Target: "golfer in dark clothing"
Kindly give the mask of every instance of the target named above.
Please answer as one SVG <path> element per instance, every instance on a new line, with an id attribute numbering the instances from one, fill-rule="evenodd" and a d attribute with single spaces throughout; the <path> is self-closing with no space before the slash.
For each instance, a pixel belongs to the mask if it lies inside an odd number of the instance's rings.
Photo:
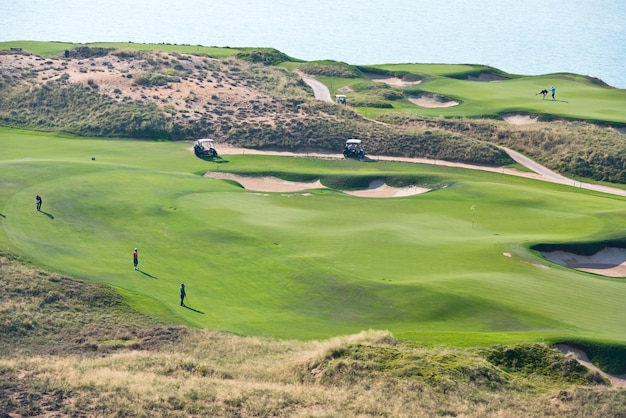
<path id="1" fill-rule="evenodd" d="M 138 250 L 136 247 L 133 252 L 133 258 L 134 270 L 138 270 Z"/>
<path id="2" fill-rule="evenodd" d="M 180 290 L 180 306 L 185 306 L 184 303 L 184 299 L 186 296 L 185 286 L 184 283 L 181 283 Z"/>
<path id="3" fill-rule="evenodd" d="M 41 209 L 42 204 L 42 200 L 41 196 L 37 195 L 36 198 L 36 207 L 37 211 L 40 211 Z"/>

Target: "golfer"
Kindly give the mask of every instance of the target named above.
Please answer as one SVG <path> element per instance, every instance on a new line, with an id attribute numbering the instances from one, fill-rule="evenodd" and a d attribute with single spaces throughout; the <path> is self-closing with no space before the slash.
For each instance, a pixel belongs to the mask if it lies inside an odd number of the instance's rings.
<path id="1" fill-rule="evenodd" d="M 181 283 L 180 288 L 180 306 L 185 306 L 184 303 L 184 299 L 186 296 L 185 286 L 184 283 Z"/>
<path id="2" fill-rule="evenodd" d="M 555 100 L 555 96 L 556 88 L 553 86 L 551 86 L 551 92 L 552 100 Z"/>
<path id="3" fill-rule="evenodd" d="M 36 207 L 37 211 L 40 211 L 41 209 L 42 204 L 42 200 L 41 196 L 37 195 L 36 198 Z"/>
<path id="4" fill-rule="evenodd" d="M 138 250 L 136 247 L 133 252 L 133 258 L 134 270 L 138 270 Z"/>

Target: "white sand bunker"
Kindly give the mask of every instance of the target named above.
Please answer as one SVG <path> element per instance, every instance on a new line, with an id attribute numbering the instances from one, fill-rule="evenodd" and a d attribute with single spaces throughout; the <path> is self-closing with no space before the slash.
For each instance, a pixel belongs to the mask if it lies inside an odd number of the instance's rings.
<path id="1" fill-rule="evenodd" d="M 420 194 L 430 191 L 431 189 L 413 186 L 401 188 L 396 188 L 388 186 L 381 180 L 376 180 L 371 182 L 368 188 L 364 190 L 350 191 L 345 191 L 345 193 L 355 196 L 364 197 L 402 197 Z"/>
<path id="2" fill-rule="evenodd" d="M 451 107 L 459 105 L 459 102 L 452 100 L 442 100 L 435 97 L 423 95 L 419 97 L 413 97 L 409 96 L 408 99 L 411 102 L 421 107 L 428 108 L 444 108 Z"/>
<path id="3" fill-rule="evenodd" d="M 261 192 L 296 192 L 313 189 L 325 188 L 319 180 L 308 182 L 292 182 L 269 176 L 263 177 L 258 177 L 239 175 L 231 173 L 219 172 L 208 172 L 203 176 L 215 179 L 227 179 L 236 181 L 246 189 Z M 396 188 L 388 186 L 381 180 L 376 180 L 371 183 L 368 189 L 356 191 L 346 191 L 345 193 L 356 196 L 363 197 L 402 197 L 425 193 L 431 189 L 412 186 L 403 188 Z"/>
<path id="4" fill-rule="evenodd" d="M 542 253 L 546 259 L 563 266 L 574 269 L 606 276 L 611 277 L 626 277 L 626 248 L 607 247 L 590 256 L 580 255 L 564 251 L 555 251 Z"/>
<path id="5" fill-rule="evenodd" d="M 531 124 L 537 122 L 538 118 L 537 117 L 533 117 L 529 115 L 517 114 L 508 114 L 503 116 L 503 120 L 507 122 L 512 124 L 517 125 Z"/>
<path id="6" fill-rule="evenodd" d="M 423 80 L 418 80 L 408 81 L 401 78 L 374 74 L 367 74 L 366 76 L 371 80 L 377 82 L 381 82 L 389 85 L 398 87 L 415 85 L 420 84 Z"/>
<path id="7" fill-rule="evenodd" d="M 259 177 L 239 175 L 231 173 L 217 172 L 208 172 L 203 176 L 216 179 L 227 179 L 236 181 L 242 185 L 245 188 L 250 190 L 266 192 L 293 192 L 314 189 L 325 188 L 319 180 L 308 182 L 292 182 L 269 176 L 263 177 Z"/>

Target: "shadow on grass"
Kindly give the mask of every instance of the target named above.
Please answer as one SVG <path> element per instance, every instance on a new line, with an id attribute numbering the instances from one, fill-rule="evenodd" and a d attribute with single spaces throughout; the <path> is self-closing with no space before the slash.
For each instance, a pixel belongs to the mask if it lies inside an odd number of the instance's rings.
<path id="1" fill-rule="evenodd" d="M 152 275 L 144 271 L 140 270 L 138 270 L 140 273 L 144 275 L 153 279 L 158 279 L 158 277 Z"/>
<path id="2" fill-rule="evenodd" d="M 3 214 L 1 213 L 0 213 L 0 217 L 5 218 L 7 217 Z"/>
<path id="3" fill-rule="evenodd" d="M 183 305 L 183 307 L 187 309 L 201 314 L 205 314 L 205 313 L 199 310 L 193 308 L 187 305 Z"/>
<path id="4" fill-rule="evenodd" d="M 46 216 L 51 219 L 55 219 L 54 215 L 51 214 L 44 211 L 39 211 Z"/>

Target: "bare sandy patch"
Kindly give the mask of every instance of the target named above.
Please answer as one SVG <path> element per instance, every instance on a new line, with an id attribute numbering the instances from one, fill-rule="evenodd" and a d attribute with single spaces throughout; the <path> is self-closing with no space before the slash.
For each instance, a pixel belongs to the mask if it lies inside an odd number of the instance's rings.
<path id="1" fill-rule="evenodd" d="M 367 74 L 366 76 L 371 80 L 377 82 L 381 82 L 393 86 L 400 87 L 421 84 L 422 80 L 407 81 L 397 77 L 392 77 L 374 74 Z"/>
<path id="2" fill-rule="evenodd" d="M 261 177 L 247 176 L 224 172 L 207 172 L 204 176 L 209 178 L 218 179 L 227 179 L 236 181 L 246 189 L 258 192 L 297 192 L 314 189 L 327 188 L 318 180 L 307 182 L 292 182 L 269 176 Z M 345 193 L 355 196 L 364 197 L 376 197 L 380 198 L 403 197 L 424 193 L 431 189 L 412 186 L 403 188 L 396 188 L 388 186 L 383 181 L 379 180 L 371 183 L 369 189 L 354 191 L 345 191 Z M 306 196 L 312 196 L 309 192 Z"/>
<path id="3" fill-rule="evenodd" d="M 546 259 L 560 265 L 577 270 L 593 273 L 610 277 L 626 277 L 626 249 L 622 248 L 607 247 L 590 256 L 580 255 L 564 251 L 555 251 L 542 253 Z"/>
<path id="4" fill-rule="evenodd" d="M 263 177 L 259 177 L 239 175 L 231 173 L 219 172 L 208 172 L 203 176 L 215 179 L 228 179 L 236 181 L 241 184 L 244 188 L 251 190 L 265 192 L 293 192 L 314 189 L 325 188 L 319 180 L 308 182 L 292 182 L 269 176 Z"/>
<path id="5" fill-rule="evenodd" d="M 613 387 L 622 388 L 626 388 L 626 375 L 612 375 L 604 372 L 594 365 L 593 365 L 584 351 L 566 344 L 557 344 L 556 347 L 562 354 L 573 357 L 575 359 L 581 364 L 589 369 L 597 372 L 609 381 Z"/>
<path id="6" fill-rule="evenodd" d="M 230 109 L 237 112 L 246 112 L 247 118 L 272 123 L 274 118 L 254 110 L 255 106 L 261 108 L 276 108 L 275 99 L 234 78 L 229 71 L 230 65 L 222 60 L 217 60 L 204 56 L 173 54 L 154 52 L 142 58 L 126 59 L 114 54 L 101 57 L 77 58 L 52 58 L 46 59 L 32 55 L 12 54 L 0 54 L 0 74 L 14 75 L 23 79 L 23 73 L 36 78 L 37 82 L 55 81 L 70 84 L 79 84 L 86 88 L 108 96 L 121 103 L 152 103 L 172 114 L 176 120 L 187 121 L 200 119 L 206 112 L 207 107 Z M 170 75 L 170 81 L 164 85 L 140 86 L 135 82 L 145 74 Z M 172 73 L 173 65 L 180 69 Z"/>
<path id="7" fill-rule="evenodd" d="M 536 123 L 538 119 L 537 117 L 533 117 L 529 115 L 517 114 L 508 114 L 503 116 L 503 120 L 506 122 L 516 125 L 522 125 Z"/>
<path id="8" fill-rule="evenodd" d="M 436 98 L 432 97 L 424 96 L 419 97 L 408 97 L 408 100 L 417 105 L 421 107 L 428 108 L 444 108 L 451 107 L 459 105 L 459 102 L 451 100 L 447 101 L 442 101 Z"/>
<path id="9" fill-rule="evenodd" d="M 371 183 L 367 189 L 354 191 L 344 191 L 344 193 L 360 197 L 375 197 L 379 198 L 398 197 L 405 197 L 424 193 L 429 191 L 431 189 L 413 186 L 402 188 L 396 188 L 388 186 L 381 180 L 376 180 Z"/>

